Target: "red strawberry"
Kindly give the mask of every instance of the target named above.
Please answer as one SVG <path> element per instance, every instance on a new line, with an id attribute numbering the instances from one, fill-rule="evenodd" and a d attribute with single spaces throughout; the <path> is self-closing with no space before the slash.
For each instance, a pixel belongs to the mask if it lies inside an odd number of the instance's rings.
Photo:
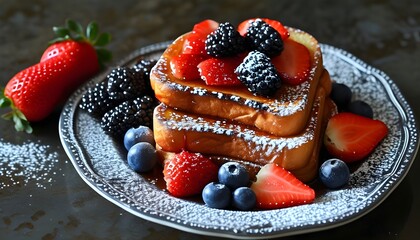
<path id="1" fill-rule="evenodd" d="M 287 29 L 278 21 L 266 18 L 261 18 L 261 19 L 272 27 L 278 31 L 281 36 L 282 39 L 284 40 L 288 38 L 290 34 L 289 33 Z M 244 36 L 247 34 L 247 30 L 251 22 L 256 20 L 258 18 L 252 18 L 254 19 L 249 19 L 244 21 L 239 24 L 238 28 L 238 32 L 243 36 Z"/>
<path id="2" fill-rule="evenodd" d="M 207 37 L 207 35 L 217 29 L 219 25 L 216 21 L 208 19 L 194 25 L 192 32 L 192 33 L 187 36 L 184 42 L 182 53 L 187 54 L 206 54 L 205 45 L 205 41 Z"/>
<path id="3" fill-rule="evenodd" d="M 251 185 L 251 189 L 255 192 L 257 199 L 257 207 L 264 209 L 274 209 L 299 205 L 309 203 L 313 201 L 315 197 L 315 191 L 311 188 L 303 183 L 291 173 L 278 165 L 271 163 L 273 164 L 268 164 L 261 168 L 261 169 L 256 176 L 257 180 Z"/>
<path id="4" fill-rule="evenodd" d="M 332 117 L 329 121 L 325 132 L 324 143 L 329 153 L 334 156 L 346 162 L 351 162 L 358 161 L 368 156 L 385 136 L 388 134 L 388 127 L 381 121 L 372 119 L 351 113 L 343 112 Z"/>
<path id="5" fill-rule="evenodd" d="M 187 81 L 200 79 L 200 76 L 197 65 L 208 57 L 207 55 L 201 54 L 181 54 L 176 56 L 175 56 L 170 60 L 170 64 L 172 72 L 172 73 L 176 78 L 181 79 Z"/>
<path id="6" fill-rule="evenodd" d="M 232 86 L 242 84 L 234 71 L 239 65 L 242 61 L 244 57 L 238 56 L 233 57 L 225 58 L 211 58 L 204 61 L 197 65 L 200 73 L 201 78 L 204 80 L 207 85 L 228 85 Z"/>
<path id="7" fill-rule="evenodd" d="M 2 116 L 7 119 L 12 119 L 15 123 L 16 130 L 29 132 L 33 131 L 28 122 L 42 120 L 48 116 L 60 102 L 62 102 L 76 87 L 99 71 L 101 57 L 105 60 L 109 60 L 110 54 L 103 49 L 95 49 L 95 46 L 103 46 L 108 43 L 110 38 L 108 34 L 102 34 L 98 36 L 98 28 L 95 22 L 88 25 L 87 36 L 83 36 L 82 27 L 70 19 L 67 23 L 68 28 L 60 27 L 55 27 L 54 31 L 58 37 L 51 46 L 47 48 L 42 57 L 40 62 L 16 74 L 8 83 L 0 96 L 0 107 L 11 107 L 12 111 Z M 72 36 L 72 30 L 76 31 L 76 36 Z"/>
<path id="8" fill-rule="evenodd" d="M 308 79 L 310 73 L 311 63 L 310 54 L 308 49 L 303 45 L 295 41 L 289 39 L 284 41 L 284 49 L 281 54 L 272 58 L 272 61 L 284 82 L 292 85 L 296 85 L 301 83 Z"/>
<path id="9" fill-rule="evenodd" d="M 186 151 L 182 151 L 170 159 L 165 162 L 163 171 L 166 188 L 171 195 L 178 197 L 186 197 L 200 194 L 205 186 L 206 185 L 211 182 L 217 180 L 218 166 L 210 160 L 199 153 L 191 153 Z"/>

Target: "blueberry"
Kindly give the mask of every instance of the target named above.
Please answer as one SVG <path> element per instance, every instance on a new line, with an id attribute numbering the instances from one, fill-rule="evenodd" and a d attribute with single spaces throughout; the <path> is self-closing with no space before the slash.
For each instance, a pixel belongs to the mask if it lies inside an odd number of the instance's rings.
<path id="1" fill-rule="evenodd" d="M 347 111 L 351 112 L 355 114 L 370 118 L 373 118 L 373 111 L 369 104 L 366 103 L 366 102 L 359 100 L 358 100 L 351 102 L 348 106 Z"/>
<path id="2" fill-rule="evenodd" d="M 337 189 L 342 187 L 346 185 L 349 181 L 350 176 L 350 172 L 348 167 L 346 163 L 341 160 L 337 159 L 329 159 L 322 164 L 320 168 L 319 175 L 321 182 L 327 187 L 331 189 Z"/>
<path id="3" fill-rule="evenodd" d="M 232 191 L 240 187 L 245 187 L 249 185 L 249 181 L 250 181 L 248 172 L 244 166 L 236 162 L 227 162 L 222 165 L 219 169 L 218 174 L 218 179 L 220 183 L 224 184 L 229 187 Z"/>
<path id="4" fill-rule="evenodd" d="M 155 145 L 155 143 L 152 130 L 149 128 L 145 126 L 141 126 L 137 128 L 131 128 L 125 133 L 124 140 L 124 145 L 127 150 L 128 150 L 135 144 L 139 142 L 147 142 L 151 144 L 151 145 Z"/>
<path id="5" fill-rule="evenodd" d="M 346 108 L 349 103 L 350 103 L 352 96 L 352 92 L 350 88 L 346 85 L 341 83 L 337 83 L 335 81 L 332 85 L 332 88 L 330 96 L 332 100 L 336 103 L 337 106 L 340 111 Z"/>
<path id="6" fill-rule="evenodd" d="M 205 186 L 202 192 L 202 198 L 206 205 L 211 208 L 223 209 L 228 207 L 230 205 L 231 197 L 231 191 L 226 185 L 218 183 L 212 182 Z"/>
<path id="7" fill-rule="evenodd" d="M 144 142 L 139 142 L 141 143 L 137 143 L 129 149 L 127 156 L 128 165 L 135 171 L 140 173 L 142 172 L 146 172 L 152 170 L 155 165 L 157 161 L 157 153 L 155 148 L 150 143 Z"/>
<path id="8" fill-rule="evenodd" d="M 232 205 L 236 208 L 240 210 L 244 210 L 245 211 L 253 209 L 256 205 L 256 196 L 254 192 L 251 188 L 247 187 L 241 187 L 236 189 L 233 193 L 232 201 Z"/>

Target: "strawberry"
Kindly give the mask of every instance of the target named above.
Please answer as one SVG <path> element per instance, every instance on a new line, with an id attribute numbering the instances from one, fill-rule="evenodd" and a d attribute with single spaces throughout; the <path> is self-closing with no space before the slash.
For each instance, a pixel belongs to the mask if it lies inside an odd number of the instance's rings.
<path id="1" fill-rule="evenodd" d="M 333 116 L 328 122 L 324 137 L 324 143 L 329 153 L 335 157 L 349 163 L 361 160 L 368 156 L 385 136 L 388 134 L 388 127 L 381 121 L 372 119 L 351 113 L 343 112 Z"/>
<path id="2" fill-rule="evenodd" d="M 203 79 L 207 85 L 222 85 L 229 86 L 240 85 L 241 83 L 234 70 L 239 66 L 243 59 L 243 56 L 234 56 L 236 57 L 222 58 L 211 58 L 204 61 L 197 65 L 200 73 L 201 79 Z"/>
<path id="3" fill-rule="evenodd" d="M 182 53 L 187 54 L 206 54 L 205 45 L 205 40 L 207 39 L 207 35 L 217 29 L 219 25 L 216 21 L 208 19 L 198 23 L 194 25 L 192 32 L 187 36 L 184 42 Z"/>
<path id="4" fill-rule="evenodd" d="M 268 24 L 272 27 L 277 30 L 277 31 L 281 36 L 282 40 L 283 40 L 287 39 L 290 35 L 287 29 L 278 21 L 266 18 L 259 18 Z M 247 34 L 247 30 L 251 22 L 256 20 L 258 18 L 252 18 L 254 19 L 249 19 L 242 22 L 238 25 L 238 32 L 243 36 L 245 36 Z"/>
<path id="5" fill-rule="evenodd" d="M 82 27 L 77 23 L 69 19 L 66 23 L 67 27 L 54 27 L 53 29 L 58 38 L 52 42 L 42 55 L 40 62 L 23 70 L 15 75 L 8 83 L 0 96 L 0 107 L 11 107 L 11 112 L 4 114 L 2 118 L 14 120 L 16 130 L 30 133 L 32 129 L 29 122 L 35 121 L 39 121 L 47 117 L 54 109 L 61 102 L 79 85 L 99 71 L 102 61 L 110 60 L 110 53 L 101 47 L 109 43 L 110 35 L 105 33 L 98 35 L 98 26 L 95 22 L 90 23 L 84 36 Z"/>
<path id="6" fill-rule="evenodd" d="M 167 191 L 172 195 L 178 197 L 186 197 L 200 194 L 205 186 L 209 183 L 217 180 L 218 166 L 209 159 L 204 157 L 201 153 L 192 153 L 187 151 L 183 151 L 177 154 L 176 154 L 170 159 L 165 162 L 163 172 Z"/>
<path id="7" fill-rule="evenodd" d="M 281 54 L 272 58 L 272 61 L 284 82 L 293 85 L 297 85 L 303 82 L 308 79 L 310 73 L 311 63 L 310 54 L 308 49 L 304 45 L 292 40 L 288 39 L 284 41 L 284 49 Z"/>
<path id="8" fill-rule="evenodd" d="M 197 65 L 208 57 L 208 55 L 200 54 L 182 54 L 175 56 L 170 60 L 170 64 L 172 72 L 172 73 L 176 78 L 181 79 L 187 81 L 193 80 L 200 79 L 200 76 Z"/>
<path id="9" fill-rule="evenodd" d="M 264 209 L 274 209 L 299 205 L 309 203 L 313 201 L 315 197 L 315 191 L 295 177 L 293 174 L 276 164 L 272 163 L 262 167 L 256 176 L 256 181 L 251 185 L 251 189 L 255 192 L 257 200 L 257 207 Z"/>

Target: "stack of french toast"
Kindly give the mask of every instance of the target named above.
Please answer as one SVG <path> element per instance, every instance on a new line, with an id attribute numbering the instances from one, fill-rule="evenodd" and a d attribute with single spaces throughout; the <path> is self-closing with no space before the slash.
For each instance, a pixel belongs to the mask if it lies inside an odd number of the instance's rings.
<path id="1" fill-rule="evenodd" d="M 249 91 L 246 86 L 239 85 L 232 87 L 209 85 L 200 79 L 186 81 L 174 75 L 171 69 L 171 59 L 181 54 L 186 38 L 192 33 L 187 33 L 181 36 L 172 43 L 163 54 L 151 72 L 150 76 L 151 84 L 157 98 L 162 103 L 154 110 L 153 121 L 153 129 L 156 145 L 161 154 L 163 161 L 173 153 L 177 153 L 183 150 L 201 153 L 219 164 L 228 161 L 238 161 L 248 168 L 251 175 L 255 175 L 261 167 L 269 163 L 275 163 L 294 174 L 301 181 L 308 182 L 314 179 L 318 172 L 318 159 L 326 124 L 331 116 L 336 113 L 336 106 L 329 97 L 332 83 L 329 75 L 323 64 L 321 49 L 316 39 L 306 32 L 292 28 L 287 28 L 289 35 L 289 40 L 295 41 L 303 45 L 308 49 L 310 57 L 310 70 L 306 80 L 299 84 L 295 85 L 284 83 L 276 91 L 273 96 L 268 97 L 255 94 Z"/>

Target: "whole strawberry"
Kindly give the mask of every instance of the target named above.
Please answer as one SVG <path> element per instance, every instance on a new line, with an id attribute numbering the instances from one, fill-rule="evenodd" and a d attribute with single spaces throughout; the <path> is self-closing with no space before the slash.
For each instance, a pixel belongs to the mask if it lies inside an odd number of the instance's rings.
<path id="1" fill-rule="evenodd" d="M 53 30 L 57 37 L 45 51 L 42 56 L 40 62 L 23 70 L 15 75 L 8 83 L 0 95 L 0 107 L 10 107 L 12 110 L 1 117 L 14 121 L 16 130 L 20 131 L 33 132 L 29 122 L 39 121 L 44 119 L 53 111 L 55 107 L 69 96 L 78 86 L 98 72 L 103 62 L 110 60 L 111 56 L 109 52 L 103 48 L 110 40 L 110 35 L 106 33 L 99 34 L 97 25 L 94 21 L 89 24 L 85 32 L 81 25 L 71 20 L 66 20 L 66 27 L 54 27 Z"/>

